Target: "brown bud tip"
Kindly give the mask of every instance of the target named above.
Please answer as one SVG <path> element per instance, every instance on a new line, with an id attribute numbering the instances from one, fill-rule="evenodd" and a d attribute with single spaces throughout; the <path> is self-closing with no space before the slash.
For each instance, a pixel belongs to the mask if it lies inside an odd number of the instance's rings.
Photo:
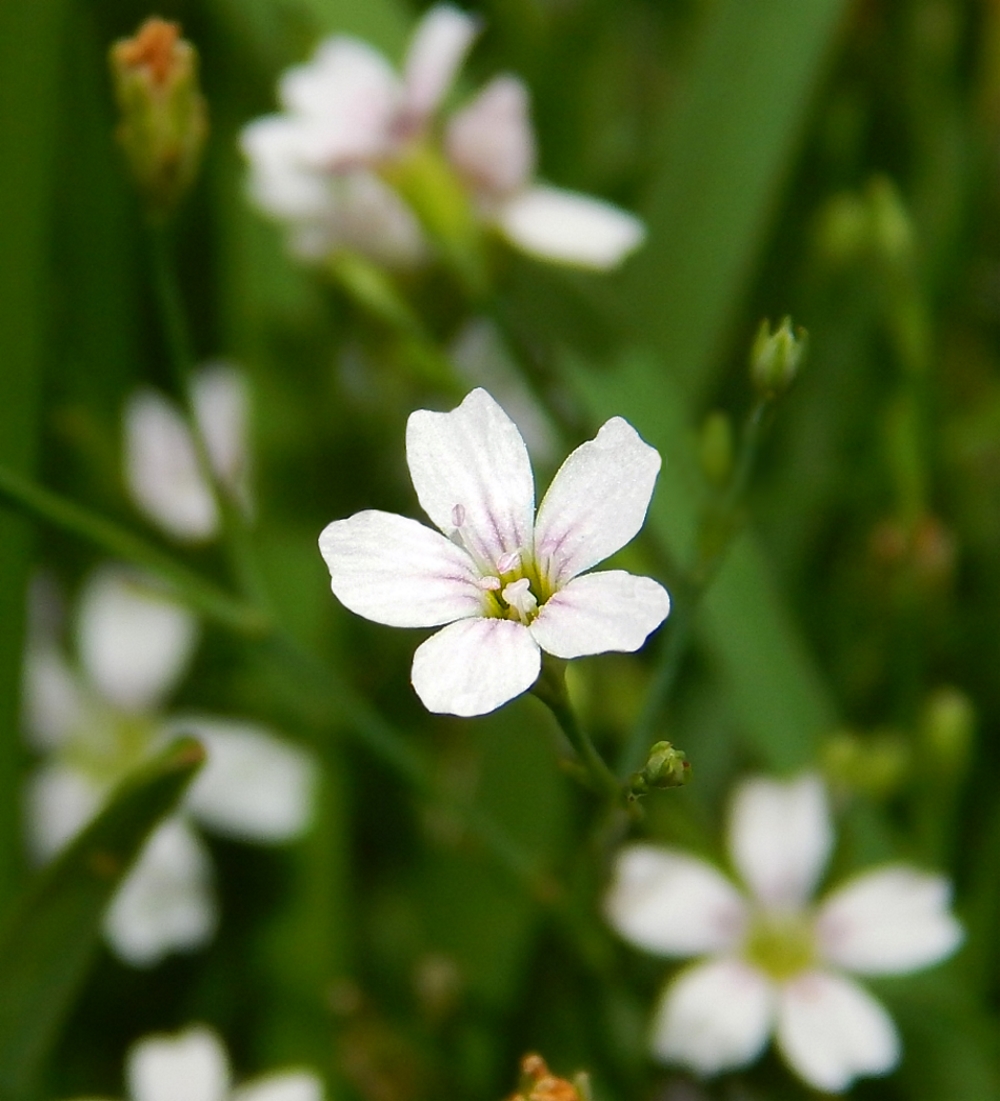
<path id="1" fill-rule="evenodd" d="M 579 1091 L 571 1082 L 551 1074 L 544 1059 L 539 1054 L 528 1054 L 521 1061 L 522 1084 L 519 1092 L 510 1101 L 581 1101 Z"/>
<path id="2" fill-rule="evenodd" d="M 114 45 L 115 58 L 121 65 L 135 69 L 143 68 L 147 71 L 153 83 L 162 86 L 167 83 L 177 59 L 177 46 L 180 36 L 179 24 L 150 16 L 132 38 L 121 40 Z"/>

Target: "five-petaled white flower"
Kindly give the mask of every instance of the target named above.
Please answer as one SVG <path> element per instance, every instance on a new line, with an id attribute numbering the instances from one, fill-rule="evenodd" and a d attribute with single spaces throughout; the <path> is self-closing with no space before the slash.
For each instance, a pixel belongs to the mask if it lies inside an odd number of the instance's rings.
<path id="1" fill-rule="evenodd" d="M 135 392 L 126 403 L 123 417 L 125 483 L 134 502 L 155 524 L 177 539 L 190 542 L 206 541 L 216 536 L 220 522 L 214 494 L 203 476 L 191 431 L 177 406 L 153 388 L 144 387 Z M 229 494 L 246 513 L 250 511 L 248 438 L 248 393 L 243 374 L 230 365 L 219 361 L 203 367 L 192 380 L 192 404 L 211 468 L 221 490 Z"/>
<path id="2" fill-rule="evenodd" d="M 399 77 L 385 58 L 365 42 L 342 35 L 323 41 L 309 63 L 291 68 L 279 81 L 279 98 L 284 111 L 255 120 L 244 128 L 240 142 L 250 164 L 249 195 L 260 209 L 289 228 L 289 247 L 302 258 L 320 260 L 340 250 L 356 251 L 388 266 L 411 266 L 427 259 L 430 250 L 416 215 L 384 177 L 421 139 L 431 139 L 430 126 L 479 30 L 479 21 L 448 3 L 431 7 L 416 29 Z M 614 267 L 642 243 L 646 232 L 640 220 L 610 204 L 572 192 L 534 184 L 535 151 L 524 86 L 512 77 L 499 78 L 453 119 L 447 134 L 447 153 L 485 222 L 496 227 L 514 246 L 543 259 L 601 269 Z"/>
<path id="3" fill-rule="evenodd" d="M 284 842 L 302 833 L 309 823 L 316 772 L 311 757 L 253 724 L 193 715 L 164 716 L 157 711 L 161 700 L 185 670 L 197 638 L 196 624 L 191 614 L 124 570 L 108 566 L 97 571 L 83 588 L 78 611 L 76 640 L 80 674 L 64 658 L 50 632 L 36 628 L 30 637 L 25 662 L 25 723 L 32 746 L 48 755 L 29 781 L 26 803 L 28 838 L 34 858 L 45 861 L 57 852 L 97 814 L 110 790 L 133 768 L 170 739 L 182 733 L 194 735 L 206 746 L 208 760 L 189 790 L 181 809 L 156 829 L 114 897 L 105 920 L 105 937 L 120 957 L 137 966 L 153 964 L 170 951 L 192 949 L 210 939 L 217 923 L 208 852 L 189 822 L 197 822 L 223 835 L 264 844 Z"/>
<path id="4" fill-rule="evenodd" d="M 619 855 L 605 909 L 610 922 L 625 938 L 652 952 L 675 957 L 710 957 L 681 971 L 664 992 L 651 1030 L 654 1055 L 707 1075 L 747 1064 L 759 1057 L 772 1031 L 787 1062 L 808 1084 L 830 1093 L 846 1089 L 857 1076 L 887 1074 L 899 1060 L 899 1039 L 885 1008 L 843 972 L 872 976 L 900 974 L 921 969 L 950 955 L 961 941 L 962 929 L 949 910 L 949 882 L 902 864 L 873 869 L 850 879 L 813 906 L 809 902 L 832 848 L 832 830 L 824 788 L 819 778 L 808 775 L 787 783 L 757 778 L 742 783 L 731 808 L 728 839 L 731 858 L 747 889 L 747 896 L 712 865 L 673 849 L 647 844 L 630 845 Z"/>
<path id="5" fill-rule="evenodd" d="M 530 688 L 539 675 L 542 650 L 564 660 L 609 651 L 635 651 L 669 613 L 669 594 L 654 580 L 618 570 L 584 573 L 629 542 L 641 528 L 660 465 L 660 457 L 622 417 L 608 420 L 594 439 L 578 447 L 562 464 L 535 516 L 534 482 L 526 446 L 515 425 L 485 390 L 475 389 L 450 413 L 417 410 L 407 420 L 407 460 L 419 503 L 440 532 L 401 516 L 370 509 L 327 525 L 320 537 L 320 549 L 330 571 L 333 592 L 349 610 L 382 624 L 404 627 L 445 627 L 417 647 L 412 666 L 412 685 L 429 711 L 467 716 L 487 713 Z"/>
<path id="6" fill-rule="evenodd" d="M 225 1048 L 215 1032 L 203 1026 L 194 1026 L 174 1035 L 150 1035 L 134 1043 L 126 1057 L 126 1081 L 130 1101 L 323 1101 L 324 1090 L 320 1079 L 314 1072 L 304 1069 L 293 1069 L 271 1073 L 236 1087 L 232 1084 L 232 1074 Z"/>

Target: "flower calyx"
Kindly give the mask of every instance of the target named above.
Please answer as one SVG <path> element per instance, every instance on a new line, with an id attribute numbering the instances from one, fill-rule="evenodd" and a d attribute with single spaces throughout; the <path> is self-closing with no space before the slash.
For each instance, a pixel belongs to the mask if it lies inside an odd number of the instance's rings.
<path id="1" fill-rule="evenodd" d="M 668 741 L 659 741 L 651 747 L 646 764 L 630 778 L 626 796 L 629 801 L 633 802 L 646 795 L 652 790 L 682 787 L 688 783 L 691 777 L 691 766 L 684 751 L 677 749 Z"/>

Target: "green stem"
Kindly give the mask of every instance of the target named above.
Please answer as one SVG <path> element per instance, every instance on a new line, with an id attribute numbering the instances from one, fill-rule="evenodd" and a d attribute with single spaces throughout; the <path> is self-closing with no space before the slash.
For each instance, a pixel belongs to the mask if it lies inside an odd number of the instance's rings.
<path id="1" fill-rule="evenodd" d="M 242 635 L 263 636 L 270 630 L 269 618 L 254 606 L 230 595 L 177 562 L 167 554 L 126 529 L 0 465 L 0 501 L 15 511 L 69 532 L 100 548 L 113 556 L 149 571 L 168 583 L 180 599 L 208 617 Z"/>

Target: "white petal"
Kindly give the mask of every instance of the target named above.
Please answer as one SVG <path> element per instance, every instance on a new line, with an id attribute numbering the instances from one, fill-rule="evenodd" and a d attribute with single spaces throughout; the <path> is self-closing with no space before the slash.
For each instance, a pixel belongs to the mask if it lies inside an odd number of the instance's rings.
<path id="1" fill-rule="evenodd" d="M 501 75 L 489 82 L 467 106 L 452 116 L 447 128 L 445 141 L 448 157 L 474 190 L 486 199 L 502 199 L 524 189 L 534 176 L 536 157 L 535 140 L 529 117 L 529 101 L 527 89 L 522 81 L 510 75 Z"/>
<path id="2" fill-rule="evenodd" d="M 137 507 L 168 533 L 181 540 L 194 541 L 211 539 L 216 533 L 218 526 L 217 510 L 209 488 L 201 476 L 193 443 L 187 425 L 174 405 L 152 390 L 140 390 L 129 399 L 124 410 L 125 472 L 127 487 Z"/>
<path id="3" fill-rule="evenodd" d="M 315 144 L 314 128 L 298 119 L 280 115 L 270 115 L 255 120 L 242 129 L 240 136 L 241 147 L 250 164 L 249 193 L 252 202 L 266 213 L 280 219 L 306 219 L 323 217 L 330 204 L 326 173 L 312 164 L 308 153 Z"/>
<path id="4" fill-rule="evenodd" d="M 634 844 L 626 847 L 619 855 L 615 863 L 613 879 L 605 903 L 605 913 L 609 922 L 621 935 L 641 948 L 664 955 L 682 957 L 725 951 L 735 946 L 742 936 L 747 921 L 746 904 L 735 886 L 715 868 L 705 862 L 674 850 L 647 844 Z"/>
<path id="5" fill-rule="evenodd" d="M 320 535 L 319 548 L 330 572 L 332 591 L 348 609 L 373 621 L 397 627 L 431 627 L 482 614 L 484 593 L 478 583 L 479 574 L 469 554 L 439 533 L 409 518 L 369 509 L 328 525 Z"/>
<path id="6" fill-rule="evenodd" d="M 833 841 L 832 830 L 824 787 L 818 776 L 806 775 L 789 783 L 760 778 L 752 779 L 741 784 L 734 797 L 729 824 L 729 849 L 735 865 L 749 888 L 765 907 L 779 909 L 798 909 L 809 899 L 826 864 Z"/>
<path id="7" fill-rule="evenodd" d="M 207 942 L 213 935 L 217 924 L 217 912 L 212 892 L 210 860 L 203 844 L 183 821 L 173 817 L 156 829 L 116 893 L 105 917 L 104 930 L 109 944 L 125 962 L 138 967 L 152 966 L 170 952 L 192 950 Z"/>
<path id="8" fill-rule="evenodd" d="M 414 655 L 411 677 L 415 691 L 430 712 L 469 716 L 486 714 L 524 692 L 536 681 L 540 670 L 540 653 L 529 631 L 522 624 L 509 620 L 490 618 L 463 620 L 449 625 L 421 644 Z"/>
<path id="9" fill-rule="evenodd" d="M 29 645 L 25 656 L 23 698 L 25 729 L 32 747 L 43 751 L 53 749 L 64 743 L 70 732 L 82 722 L 85 712 L 85 703 L 82 690 L 73 673 L 54 645 L 43 644 Z"/>
<path id="10" fill-rule="evenodd" d="M 854 982 L 832 974 L 815 971 L 802 975 L 780 991 L 777 1031 L 778 1044 L 791 1067 L 811 1086 L 829 1092 L 840 1092 L 847 1088 L 857 1076 L 885 1074 L 897 1064 L 900 1052 L 898 1036 L 891 1019 L 879 1003 Z"/>
<path id="11" fill-rule="evenodd" d="M 768 1039 L 773 1019 L 775 992 L 769 981 L 760 973 L 739 960 L 718 959 L 699 964 L 684 971 L 668 985 L 654 1019 L 652 1034 L 653 1054 L 663 1061 L 680 1063 L 702 1074 L 712 1074 L 751 1063 L 760 1055 Z"/>
<path id="12" fill-rule="evenodd" d="M 428 245 L 415 215 L 395 191 L 370 171 L 355 171 L 337 176 L 329 181 L 329 207 L 323 224 L 316 227 L 326 238 L 324 253 L 340 250 L 357 252 L 379 263 L 398 268 L 412 267 L 427 260 L 429 253 Z"/>
<path id="13" fill-rule="evenodd" d="M 329 39 L 320 45 L 311 63 L 290 68 L 280 80 L 279 97 L 286 108 L 309 122 L 310 141 L 300 154 L 312 165 L 330 170 L 364 163 L 385 154 L 391 146 L 393 124 L 401 105 L 402 89 L 398 78 L 385 58 L 365 42 L 342 36 Z"/>
<path id="14" fill-rule="evenodd" d="M 187 610 L 159 593 L 152 583 L 122 569 L 104 567 L 92 574 L 81 595 L 77 623 L 78 650 L 82 664 L 91 682 L 105 698 L 120 708 L 133 711 L 145 711 L 155 706 L 180 678 L 190 659 L 197 640 L 197 622 Z"/>
<path id="15" fill-rule="evenodd" d="M 494 565 L 502 554 L 517 551 L 531 551 L 534 489 L 529 457 L 523 439 L 511 419 L 485 390 L 478 388 L 470 392 L 457 408 L 447 413 L 417 410 L 408 417 L 406 436 L 407 459 L 418 500 L 430 519 L 449 536 L 460 526 L 463 541 L 484 563 Z"/>
<path id="16" fill-rule="evenodd" d="M 951 891 L 949 882 L 942 876 L 928 874 L 903 865 L 870 871 L 850 880 L 825 899 L 819 910 L 816 931 L 822 953 L 828 961 L 860 974 L 877 975 L 904 973 L 925 967 L 947 957 L 957 948 L 963 937 L 962 927 L 949 910 Z"/>
<path id="17" fill-rule="evenodd" d="M 643 441 L 633 427 L 621 417 L 614 417 L 604 424 L 595 438 L 576 448 L 561 465 L 540 506 L 535 529 L 535 554 L 541 570 L 557 588 L 627 544 L 642 527 L 661 463 L 658 452 Z"/>
<path id="18" fill-rule="evenodd" d="M 283 842 L 302 834 L 311 821 L 317 775 L 315 760 L 307 753 L 254 725 L 195 717 L 171 719 L 168 728 L 178 733 L 189 733 L 204 743 L 208 755 L 206 763 L 189 789 L 185 804 L 201 823 L 220 833 L 239 839 L 267 843 Z"/>
<path id="19" fill-rule="evenodd" d="M 249 504 L 249 394 L 244 373 L 228 364 L 217 361 L 200 370 L 194 378 L 192 389 L 192 400 L 199 428 L 205 443 L 213 470 L 218 480 L 246 510 Z"/>
<path id="20" fill-rule="evenodd" d="M 25 810 L 29 850 L 33 859 L 40 863 L 48 860 L 74 838 L 99 810 L 103 801 L 104 791 L 78 770 L 57 762 L 41 766 L 29 779 L 27 784 Z"/>
<path id="21" fill-rule="evenodd" d="M 612 204 L 578 193 L 547 186 L 535 185 L 520 193 L 503 206 L 498 217 L 498 224 L 509 241 L 524 252 L 543 260 L 599 270 L 613 269 L 644 242 L 645 228 L 639 219 Z"/>
<path id="22" fill-rule="evenodd" d="M 323 1084 L 316 1074 L 306 1071 L 288 1071 L 269 1075 L 254 1080 L 233 1091 L 230 1101 L 322 1101 L 324 1094 Z"/>
<path id="23" fill-rule="evenodd" d="M 610 651 L 632 652 L 642 646 L 649 634 L 663 622 L 671 608 L 667 591 L 652 579 L 616 570 L 589 574 L 574 578 L 544 604 L 529 629 L 542 649 L 558 657 L 567 659 Z"/>
<path id="24" fill-rule="evenodd" d="M 194 1027 L 174 1036 L 156 1035 L 147 1037 L 133 1045 L 127 1059 L 126 1074 L 131 1101 L 225 1101 L 229 1088 L 230 1072 L 225 1050 L 214 1032 L 204 1027 Z"/>
<path id="25" fill-rule="evenodd" d="M 407 115 L 416 123 L 422 123 L 434 112 L 450 88 L 479 30 L 480 22 L 451 4 L 438 4 L 429 10 L 416 28 L 408 50 L 404 68 L 404 83 Z"/>

